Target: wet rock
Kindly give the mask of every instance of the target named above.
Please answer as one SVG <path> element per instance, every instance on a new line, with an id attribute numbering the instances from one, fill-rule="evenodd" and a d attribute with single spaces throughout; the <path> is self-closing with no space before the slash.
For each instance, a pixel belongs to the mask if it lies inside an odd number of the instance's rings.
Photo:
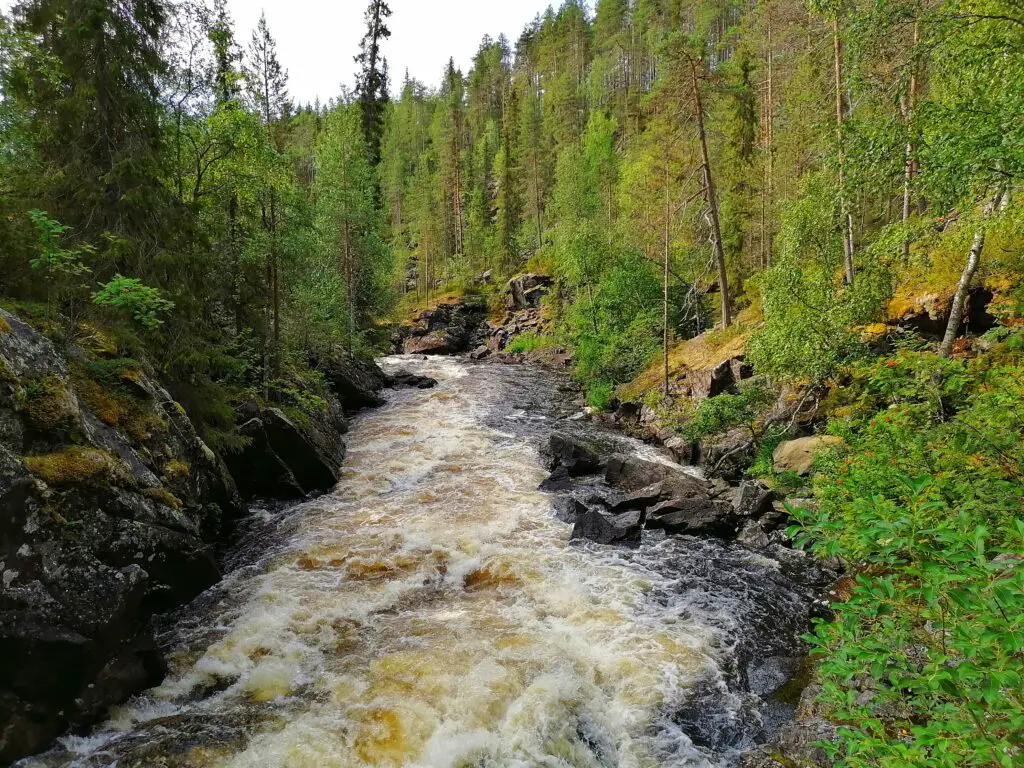
<path id="1" fill-rule="evenodd" d="M 470 353 L 470 358 L 474 360 L 483 360 L 491 356 L 494 351 L 486 345 L 482 345 L 477 347 L 474 351 Z"/>
<path id="2" fill-rule="evenodd" d="M 764 745 L 753 750 L 742 758 L 741 768 L 790 768 L 795 765 L 804 768 L 830 768 L 834 763 L 820 744 L 837 741 L 837 727 L 823 716 L 816 701 L 821 691 L 819 684 L 812 683 L 803 691 L 796 709 L 796 718 L 787 723 Z"/>
<path id="3" fill-rule="evenodd" d="M 552 493 L 566 491 L 570 490 L 572 486 L 571 478 L 567 466 L 559 465 L 552 472 L 539 486 L 539 490 Z"/>
<path id="4" fill-rule="evenodd" d="M 554 509 L 556 518 L 561 521 L 566 523 L 573 524 L 588 511 L 588 506 L 582 502 L 570 496 L 560 496 L 554 500 Z"/>
<path id="5" fill-rule="evenodd" d="M 781 443 L 776 449 L 773 455 L 774 467 L 775 472 L 780 473 L 791 472 L 801 476 L 805 476 L 811 473 L 816 456 L 828 450 L 845 445 L 841 437 L 823 435 L 802 438 Z"/>
<path id="6" fill-rule="evenodd" d="M 742 526 L 736 540 L 741 544 L 752 550 L 762 550 L 768 547 L 771 542 L 766 531 L 758 520 L 747 520 Z"/>
<path id="7" fill-rule="evenodd" d="M 314 367 L 322 372 L 329 386 L 338 398 L 345 413 L 352 413 L 365 408 L 381 406 L 385 402 L 379 392 L 388 385 L 388 377 L 371 358 L 358 359 L 339 351 L 329 358 L 313 361 Z"/>
<path id="8" fill-rule="evenodd" d="M 601 544 L 634 543 L 639 543 L 643 527 L 644 513 L 638 511 L 628 512 L 615 516 L 607 515 L 592 509 L 588 509 L 578 516 L 571 536 L 572 540 L 585 539 Z"/>
<path id="9" fill-rule="evenodd" d="M 443 332 L 434 332 L 421 337 L 413 337 L 405 340 L 403 350 L 404 354 L 446 355 L 456 353 L 459 343 L 448 334 Z"/>
<path id="10" fill-rule="evenodd" d="M 547 444 L 541 450 L 547 469 L 552 470 L 559 466 L 565 467 L 569 475 L 575 477 L 591 474 L 600 471 L 601 461 L 596 447 L 576 438 L 564 434 L 554 433 L 550 437 Z"/>
<path id="11" fill-rule="evenodd" d="M 480 330 L 486 320 L 487 306 L 483 301 L 468 298 L 458 302 L 441 304 L 423 311 L 410 323 L 399 328 L 393 338 L 396 349 L 406 354 L 441 355 L 459 354 L 474 346 L 479 346 L 482 342 Z"/>
<path id="12" fill-rule="evenodd" d="M 263 410 L 258 418 L 251 419 L 239 428 L 239 433 L 250 442 L 242 451 L 227 456 L 229 467 L 244 498 L 267 498 L 281 500 L 299 499 L 311 493 L 328 491 L 336 485 L 345 453 L 345 448 L 338 429 L 322 427 L 319 434 L 312 426 L 300 427 L 279 410 L 271 408 Z"/>
<path id="13" fill-rule="evenodd" d="M 730 538 L 736 535 L 738 521 L 730 505 L 714 501 L 706 498 L 674 498 L 656 505 L 648 511 L 647 528 L 660 529 L 670 534 Z"/>
<path id="14" fill-rule="evenodd" d="M 400 370 L 392 376 L 392 386 L 422 389 L 430 389 L 435 388 L 438 384 L 437 380 L 430 377 L 417 375 L 405 370 Z"/>

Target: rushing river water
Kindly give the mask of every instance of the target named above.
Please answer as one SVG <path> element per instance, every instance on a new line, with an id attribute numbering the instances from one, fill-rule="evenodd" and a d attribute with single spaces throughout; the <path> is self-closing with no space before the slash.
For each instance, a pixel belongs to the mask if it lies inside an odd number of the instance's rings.
<path id="1" fill-rule="evenodd" d="M 543 476 L 536 449 L 553 428 L 586 430 L 573 397 L 558 391 L 559 377 L 527 367 L 475 364 L 460 360 L 391 358 L 384 363 L 439 378 L 438 389 L 394 392 L 386 406 L 359 416 L 353 423 L 343 480 L 334 494 L 262 516 L 232 560 L 225 580 L 161 626 L 160 642 L 168 651 L 170 670 L 165 683 L 112 712 L 109 721 L 87 737 L 66 736 L 54 751 L 19 764 L 26 767 L 345 768 L 359 766 L 531 767 L 536 766 L 726 766 L 787 713 L 767 695 L 783 682 L 810 604 L 810 590 L 792 585 L 774 561 L 722 542 L 648 535 L 637 550 L 569 542 L 570 527 L 552 516 L 552 498 L 536 489 Z M 637 453 L 651 450 L 607 433 Z"/>

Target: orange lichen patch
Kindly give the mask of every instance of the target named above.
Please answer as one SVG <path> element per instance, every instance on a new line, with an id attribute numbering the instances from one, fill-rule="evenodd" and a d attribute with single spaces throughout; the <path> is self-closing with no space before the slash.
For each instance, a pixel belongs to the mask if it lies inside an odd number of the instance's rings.
<path id="1" fill-rule="evenodd" d="M 729 329 L 709 331 L 692 339 L 678 343 L 669 350 L 669 364 L 670 376 L 678 376 L 688 371 L 709 369 L 735 357 L 743 355 L 752 332 L 752 327 L 738 324 Z M 642 397 L 645 393 L 658 387 L 664 374 L 662 355 L 658 355 L 656 361 L 633 381 L 623 387 L 622 394 L 628 398 Z"/>
<path id="2" fill-rule="evenodd" d="M 11 331 L 11 327 L 7 321 L 2 317 L 0 317 L 0 333 L 8 333 Z"/>

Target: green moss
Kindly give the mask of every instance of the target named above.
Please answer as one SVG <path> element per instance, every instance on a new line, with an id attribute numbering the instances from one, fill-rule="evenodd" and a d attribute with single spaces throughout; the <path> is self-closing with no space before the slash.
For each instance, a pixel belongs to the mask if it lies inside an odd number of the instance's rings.
<path id="1" fill-rule="evenodd" d="M 126 391 L 118 382 L 137 374 L 134 361 L 127 358 L 72 366 L 72 377 L 78 394 L 84 405 L 106 424 L 122 431 L 137 443 L 148 442 L 154 434 L 163 432 L 166 426 L 163 419 L 154 409 L 151 403 Z"/>
<path id="2" fill-rule="evenodd" d="M 11 327 L 9 323 L 8 323 L 4 317 L 0 317 L 0 333 L 8 333 L 11 331 Z"/>
<path id="3" fill-rule="evenodd" d="M 183 502 L 179 498 L 169 491 L 162 487 L 156 488 L 148 488 L 143 490 L 142 494 L 148 498 L 176 510 L 180 510 L 183 506 Z"/>
<path id="4" fill-rule="evenodd" d="M 47 376 L 40 379 L 29 380 L 22 383 L 21 409 L 33 427 L 42 430 L 51 430 L 61 426 L 71 426 L 75 420 L 75 413 L 73 401 L 64 382 L 55 376 Z"/>
<path id="5" fill-rule="evenodd" d="M 179 460 L 172 460 L 165 466 L 164 471 L 165 477 L 169 478 L 186 477 L 189 475 L 191 470 L 188 464 Z"/>
<path id="6" fill-rule="evenodd" d="M 120 460 L 105 451 L 79 446 L 73 446 L 61 451 L 42 455 L 23 457 L 22 461 L 31 473 L 53 487 L 65 487 L 82 485 L 98 489 L 109 489 L 112 485 L 129 481 L 130 477 Z"/>

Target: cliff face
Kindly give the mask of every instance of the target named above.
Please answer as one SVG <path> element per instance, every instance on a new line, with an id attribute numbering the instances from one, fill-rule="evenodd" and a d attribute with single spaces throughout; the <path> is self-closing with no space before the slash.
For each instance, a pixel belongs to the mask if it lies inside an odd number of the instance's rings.
<path id="1" fill-rule="evenodd" d="M 66 728 L 87 723 L 136 690 L 159 681 L 164 669 L 147 627 L 149 616 L 189 600 L 220 577 L 212 545 L 244 508 L 225 466 L 201 440 L 183 410 L 152 377 L 129 361 L 95 359 L 79 348 L 62 355 L 52 343 L 16 317 L 0 309 L 0 725 L 0 764 L 40 749 Z"/>

